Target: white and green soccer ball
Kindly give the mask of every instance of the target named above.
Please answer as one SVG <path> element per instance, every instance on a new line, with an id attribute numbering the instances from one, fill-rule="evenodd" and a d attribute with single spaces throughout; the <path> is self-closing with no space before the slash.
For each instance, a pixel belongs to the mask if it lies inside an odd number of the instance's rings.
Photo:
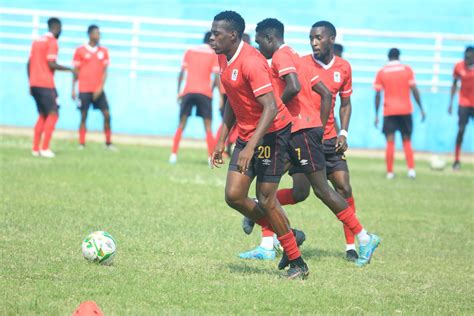
<path id="1" fill-rule="evenodd" d="M 90 261 L 105 265 L 109 265 L 111 264 L 116 253 L 116 243 L 113 237 L 108 233 L 104 231 L 97 231 L 92 233 L 83 240 L 82 245 L 82 251 L 84 258 Z"/>

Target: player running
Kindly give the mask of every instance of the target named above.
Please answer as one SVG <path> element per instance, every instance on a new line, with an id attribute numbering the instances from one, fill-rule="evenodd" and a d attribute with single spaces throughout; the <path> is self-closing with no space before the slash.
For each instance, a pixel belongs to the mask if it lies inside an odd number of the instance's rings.
<path id="1" fill-rule="evenodd" d="M 111 120 L 108 102 L 104 90 L 107 74 L 107 68 L 109 64 L 109 56 L 107 48 L 99 46 L 100 36 L 100 31 L 98 25 L 90 25 L 87 32 L 89 37 L 89 42 L 76 49 L 73 59 L 73 63 L 78 74 L 78 77 L 73 79 L 72 86 L 72 98 L 76 101 L 76 82 L 79 81 L 79 97 L 78 108 L 81 113 L 81 120 L 79 130 L 79 148 L 84 150 L 86 142 L 86 123 L 88 111 L 91 103 L 94 109 L 98 109 L 102 112 L 104 120 L 104 124 L 105 144 L 107 149 L 116 150 L 112 144 L 111 139 Z"/>
<path id="2" fill-rule="evenodd" d="M 227 93 L 228 101 L 225 107 L 224 119 L 220 137 L 211 158 L 212 165 L 218 167 L 223 164 L 222 155 L 225 148 L 225 141 L 232 126 L 236 123 L 239 134 L 228 169 L 225 192 L 225 199 L 228 205 L 256 222 L 263 227 L 272 227 L 290 260 L 290 268 L 286 274 L 289 279 L 299 278 L 304 279 L 308 276 L 309 270 L 299 251 L 294 234 L 291 230 L 286 215 L 276 199 L 276 191 L 284 170 L 285 156 L 289 143 L 291 130 L 291 115 L 278 96 L 274 95 L 272 83 L 267 62 L 261 54 L 254 48 L 241 40 L 245 27 L 245 21 L 238 13 L 231 11 L 224 11 L 215 16 L 212 24 L 210 44 L 219 56 L 221 80 Z M 255 176 L 258 203 L 248 197 L 249 188 Z"/>
<path id="3" fill-rule="evenodd" d="M 279 190 L 277 194 L 278 201 L 283 205 L 294 204 L 304 200 L 308 197 L 311 186 L 315 193 L 333 212 L 344 225 L 344 230 L 348 247 L 346 254 L 349 260 L 355 261 L 357 265 L 362 266 L 370 262 L 371 257 L 380 242 L 379 236 L 368 234 L 359 222 L 355 215 L 355 207 L 349 180 L 349 173 L 343 152 L 347 149 L 347 132 L 351 110 L 350 95 L 352 91 L 352 82 L 350 64 L 343 59 L 335 56 L 333 50 L 336 33 L 334 26 L 325 20 L 313 24 L 310 34 L 310 38 L 313 54 L 302 58 L 302 66 L 316 72 L 332 94 L 332 105 L 328 106 L 328 113 L 324 113 L 324 100 L 314 94 L 310 109 L 313 109 L 311 117 L 321 117 L 322 121 L 327 120 L 324 131 L 324 137 L 322 127 L 311 128 L 321 133 L 316 143 L 310 145 L 309 158 L 299 159 L 300 163 L 290 169 L 293 180 L 293 188 Z M 338 137 L 335 132 L 333 115 L 335 100 L 335 96 L 338 91 L 341 97 L 341 106 L 340 113 L 342 130 Z M 283 45 L 283 26 L 279 27 L 281 31 L 275 32 L 271 35 L 263 32 L 260 25 L 260 31 L 256 30 L 258 35 L 276 41 L 281 37 L 280 44 Z M 280 51 L 278 47 L 273 49 L 272 69 L 279 71 L 279 65 L 273 61 Z M 244 218 L 243 228 L 247 233 L 251 232 L 249 220 Z M 315 162 L 316 168 L 312 173 L 308 173 L 308 167 L 307 162 Z M 355 251 L 354 236 L 357 236 L 359 243 L 359 257 Z M 283 269 L 288 262 L 284 255 L 278 267 Z M 294 150 L 297 154 L 301 154 L 303 146 L 295 146 Z M 338 193 L 334 192 L 327 183 L 328 178 Z M 313 110 L 321 108 L 321 114 Z M 341 196 L 346 197 L 346 202 Z M 325 140 L 321 144 L 321 138 Z M 282 34 L 277 36 L 273 34 Z"/>
<path id="4" fill-rule="evenodd" d="M 455 158 L 453 165 L 453 170 L 459 170 L 461 166 L 460 157 L 461 147 L 466 126 L 470 119 L 474 118 L 474 47 L 470 46 L 465 49 L 464 60 L 457 63 L 455 66 L 453 73 L 454 80 L 451 89 L 450 102 L 448 110 L 449 114 L 452 114 L 453 104 L 453 100 L 457 90 L 457 83 L 459 79 L 461 82 L 461 87 L 459 95 L 459 105 L 458 114 L 459 118 L 458 125 L 458 132 L 456 137 Z"/>
<path id="5" fill-rule="evenodd" d="M 411 91 L 421 112 L 422 122 L 424 121 L 426 116 L 421 103 L 420 94 L 415 81 L 413 70 L 407 65 L 402 64 L 399 60 L 400 52 L 397 48 L 391 48 L 388 54 L 389 62 L 377 73 L 374 85 L 376 91 L 375 102 L 375 127 L 378 127 L 379 120 L 378 114 L 381 98 L 381 91 L 384 91 L 384 118 L 382 131 L 385 135 L 387 144 L 386 151 L 386 178 L 390 180 L 395 176 L 393 170 L 395 146 L 395 139 L 394 135 L 397 130 L 401 132 L 403 144 L 408 170 L 408 177 L 412 179 L 416 179 L 414 156 L 411 144 L 412 124 L 412 116 L 413 108 L 410 97 L 410 91 Z"/>
<path id="6" fill-rule="evenodd" d="M 34 128 L 34 133 L 32 155 L 50 158 L 56 157 L 54 153 L 49 146 L 58 118 L 58 114 L 57 93 L 54 81 L 54 70 L 75 72 L 72 68 L 57 64 L 58 45 L 57 40 L 60 36 L 62 27 L 61 22 L 58 18 L 53 17 L 47 20 L 49 32 L 38 38 L 33 41 L 27 66 L 30 90 L 30 94 L 32 95 L 35 101 L 39 115 Z M 40 143 L 43 136 L 43 142 L 40 148 Z"/>
<path id="7" fill-rule="evenodd" d="M 192 112 L 193 107 L 197 108 L 196 115 L 203 118 L 206 135 L 206 139 L 208 150 L 208 155 L 210 156 L 214 148 L 215 141 L 212 132 L 212 102 L 213 88 L 218 85 L 219 81 L 218 74 L 219 69 L 216 55 L 209 45 L 209 40 L 211 33 L 207 32 L 204 37 L 203 44 L 187 50 L 184 56 L 180 73 L 178 79 L 178 101 L 180 104 L 180 121 L 174 136 L 172 152 L 168 161 L 174 165 L 177 161 L 177 155 L 180 141 L 188 119 Z M 186 74 L 185 89 L 181 92 L 181 85 Z M 216 77 L 212 80 L 213 73 Z"/>

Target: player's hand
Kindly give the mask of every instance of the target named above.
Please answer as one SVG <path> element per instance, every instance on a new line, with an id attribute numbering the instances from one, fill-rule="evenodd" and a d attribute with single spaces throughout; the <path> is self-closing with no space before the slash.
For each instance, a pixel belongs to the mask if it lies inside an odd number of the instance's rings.
<path id="1" fill-rule="evenodd" d="M 421 114 L 421 122 L 424 122 L 426 118 L 426 114 L 422 109 Z"/>
<path id="2" fill-rule="evenodd" d="M 448 112 L 451 116 L 452 114 L 452 104 L 450 104 L 448 108 Z"/>
<path id="3" fill-rule="evenodd" d="M 335 149 L 337 153 L 342 153 L 346 151 L 348 147 L 347 140 L 347 138 L 343 135 L 339 135 L 337 138 L 336 143 L 336 147 Z"/>
<path id="4" fill-rule="evenodd" d="M 376 117 L 374 123 L 375 127 L 378 128 L 379 119 L 380 118 Z"/>
<path id="5" fill-rule="evenodd" d="M 224 146 L 217 144 L 215 149 L 211 155 L 210 160 L 211 164 L 211 168 L 217 167 L 215 168 L 220 168 L 220 165 L 224 164 L 224 162 L 222 156 L 224 150 Z"/>
<path id="6" fill-rule="evenodd" d="M 74 90 L 73 89 L 72 94 L 71 96 L 73 100 L 76 100 L 76 91 Z"/>
<path id="7" fill-rule="evenodd" d="M 241 173 L 245 173 L 249 169 L 250 163 L 254 155 L 254 149 L 248 146 L 246 146 L 239 154 L 237 164 Z"/>
<path id="8" fill-rule="evenodd" d="M 92 97 L 95 102 L 102 94 L 103 92 L 103 90 L 104 89 L 100 88 L 93 93 L 93 97 Z"/>
<path id="9" fill-rule="evenodd" d="M 179 106 L 182 102 L 182 96 L 180 95 L 177 96 L 177 102 Z"/>

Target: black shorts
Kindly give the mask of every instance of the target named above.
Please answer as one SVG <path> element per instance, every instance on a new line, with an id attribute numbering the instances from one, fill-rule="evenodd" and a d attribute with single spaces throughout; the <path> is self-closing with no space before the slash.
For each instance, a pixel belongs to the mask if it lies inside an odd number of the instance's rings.
<path id="1" fill-rule="evenodd" d="M 474 107 L 468 106 L 459 106 L 458 112 L 459 118 L 459 125 L 466 125 L 470 119 L 474 118 Z"/>
<path id="2" fill-rule="evenodd" d="M 285 165 L 287 154 L 291 133 L 291 124 L 282 129 L 265 135 L 258 146 L 256 147 L 253 158 L 250 163 L 249 169 L 244 173 L 251 178 L 257 177 L 257 182 L 272 183 L 279 183 L 281 178 L 285 171 Z M 245 147 L 247 143 L 238 138 L 235 145 L 229 167 L 229 171 L 235 171 L 240 172 L 238 165 L 237 165 L 239 154 Z"/>
<path id="3" fill-rule="evenodd" d="M 36 103 L 37 109 L 40 114 L 47 115 L 51 112 L 57 112 L 59 108 L 57 99 L 58 95 L 55 88 L 31 87 L 31 92 L 34 99 Z"/>
<path id="4" fill-rule="evenodd" d="M 289 170 L 289 174 L 302 173 L 308 174 L 325 169 L 325 159 L 323 150 L 322 139 L 324 132 L 322 127 L 303 129 L 291 134 L 290 146 L 288 153 L 289 159 L 292 165 Z"/>
<path id="5" fill-rule="evenodd" d="M 109 107 L 108 102 L 104 91 L 98 98 L 99 99 L 93 100 L 93 93 L 87 93 L 81 92 L 83 93 L 79 93 L 80 106 L 79 109 L 82 112 L 87 112 L 91 104 L 93 105 L 93 109 L 99 109 L 103 111 L 109 109 Z"/>
<path id="6" fill-rule="evenodd" d="M 181 104 L 180 113 L 180 117 L 183 117 L 184 115 L 189 116 L 191 115 L 193 107 L 196 106 L 197 110 L 196 115 L 206 119 L 212 119 L 212 99 L 209 97 L 202 94 L 194 93 L 190 93 L 183 96 Z"/>
<path id="7" fill-rule="evenodd" d="M 400 115 L 386 116 L 384 117 L 383 126 L 382 130 L 385 135 L 392 134 L 399 130 L 403 136 L 411 136 L 413 127 L 411 114 L 406 115 Z"/>
<path id="8" fill-rule="evenodd" d="M 325 157 L 326 165 L 326 174 L 329 175 L 337 171 L 342 171 L 349 172 L 348 166 L 346 160 L 345 154 L 336 152 L 335 148 L 336 148 L 337 137 L 332 137 L 334 138 L 328 139 L 323 141 L 323 148 Z"/>

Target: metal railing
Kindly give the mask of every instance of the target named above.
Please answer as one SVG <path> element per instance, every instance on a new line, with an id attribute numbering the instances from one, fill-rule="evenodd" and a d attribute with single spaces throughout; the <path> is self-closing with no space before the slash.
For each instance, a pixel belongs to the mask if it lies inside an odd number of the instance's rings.
<path id="1" fill-rule="evenodd" d="M 178 73 L 184 50 L 201 42 L 204 32 L 210 29 L 211 21 L 156 18 L 137 16 L 124 16 L 101 14 L 90 14 L 70 12 L 0 8 L 0 62 L 11 63 L 25 63 L 30 49 L 31 40 L 46 31 L 46 20 L 53 15 L 63 19 L 63 34 L 60 39 L 60 61 L 70 63 L 74 49 L 85 41 L 85 30 L 90 23 L 98 23 L 104 38 L 101 43 L 109 48 L 112 60 L 111 68 L 129 71 L 132 78 L 141 72 L 164 73 Z M 451 85 L 451 74 L 454 63 L 461 59 L 465 46 L 474 42 L 474 35 L 441 33 L 401 32 L 382 31 L 366 29 L 343 29 L 338 29 L 337 41 L 344 45 L 344 57 L 350 61 L 353 67 L 353 81 L 357 84 L 372 84 L 376 71 L 385 63 L 387 50 L 395 46 L 402 50 L 402 61 L 411 65 L 416 73 L 418 85 L 434 92 Z M 310 53 L 308 34 L 310 26 L 286 26 L 286 42 L 302 54 Z M 250 24 L 246 30 L 252 35 L 255 25 Z"/>

